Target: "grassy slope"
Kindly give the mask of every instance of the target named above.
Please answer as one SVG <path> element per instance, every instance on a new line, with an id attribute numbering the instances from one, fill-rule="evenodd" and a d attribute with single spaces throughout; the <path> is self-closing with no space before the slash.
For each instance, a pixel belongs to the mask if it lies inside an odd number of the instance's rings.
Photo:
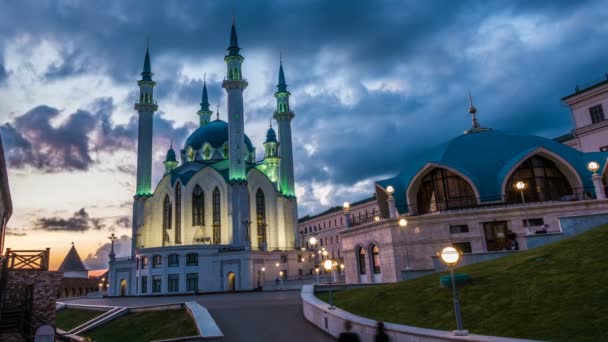
<path id="1" fill-rule="evenodd" d="M 459 288 L 464 327 L 473 333 L 557 341 L 608 341 L 608 226 L 602 226 L 584 234 L 549 245 L 500 259 L 459 268 L 457 272 L 472 274 L 473 284 Z M 374 319 L 422 327 L 449 330 L 455 329 L 455 322 L 451 289 L 439 287 L 439 276 L 435 274 L 416 279 L 364 289 L 354 289 L 336 293 L 335 304 L 348 311 Z M 322 299 L 327 300 L 327 295 L 319 295 Z"/>
<path id="2" fill-rule="evenodd" d="M 192 319 L 185 310 L 168 310 L 164 311 L 152 311 L 131 313 L 112 321 L 84 334 L 91 337 L 97 342 L 109 342 L 120 341 L 139 342 L 197 335 L 198 333 Z"/>
<path id="3" fill-rule="evenodd" d="M 56 326 L 64 331 L 68 331 L 104 313 L 101 311 L 87 310 L 66 308 L 57 312 L 56 319 Z"/>

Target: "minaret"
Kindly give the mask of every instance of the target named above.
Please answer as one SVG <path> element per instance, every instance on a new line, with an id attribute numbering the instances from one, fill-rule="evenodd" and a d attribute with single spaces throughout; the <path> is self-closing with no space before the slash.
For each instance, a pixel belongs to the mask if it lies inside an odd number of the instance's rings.
<path id="1" fill-rule="evenodd" d="M 209 109 L 209 104 L 207 91 L 206 84 L 206 76 L 205 76 L 203 89 L 202 94 L 202 99 L 200 104 L 201 108 L 200 109 L 197 113 L 199 115 L 199 119 L 200 125 L 201 127 L 209 123 L 211 119 L 211 117 L 213 113 L 214 112 Z"/>
<path id="2" fill-rule="evenodd" d="M 289 104 L 289 99 L 290 93 L 287 88 L 281 60 L 279 72 L 279 82 L 277 86 L 277 91 L 274 95 L 277 102 L 277 107 L 273 117 L 278 123 L 280 148 L 279 152 L 281 157 L 280 168 L 279 188 L 282 194 L 289 197 L 295 197 L 294 173 L 293 164 L 292 142 L 291 133 L 291 121 L 295 115 L 291 110 Z"/>
<path id="3" fill-rule="evenodd" d="M 140 89 L 140 94 L 139 101 L 134 105 L 134 109 L 138 111 L 139 116 L 138 129 L 138 144 L 137 167 L 137 175 L 136 196 L 147 196 L 151 195 L 152 148 L 153 116 L 158 107 L 154 100 L 153 94 L 153 90 L 156 84 L 152 79 L 151 65 L 150 60 L 149 51 L 147 48 L 144 63 L 143 72 L 141 73 L 142 79 L 137 82 Z"/>
<path id="4" fill-rule="evenodd" d="M 279 143 L 277 139 L 275 131 L 272 127 L 272 123 L 271 123 L 266 136 L 266 140 L 263 145 L 265 153 L 264 163 L 266 166 L 266 173 L 270 180 L 276 185 L 278 181 L 279 174 L 279 170 L 280 158 L 278 154 Z"/>
<path id="5" fill-rule="evenodd" d="M 227 92 L 227 96 L 229 143 L 229 196 L 231 207 L 230 213 L 232 217 L 233 245 L 241 246 L 249 244 L 249 203 L 245 157 L 244 122 L 243 90 L 247 87 L 248 83 L 242 76 L 241 66 L 244 59 L 240 54 L 235 26 L 233 17 L 230 38 L 230 44 L 227 50 L 228 52 L 224 59 L 227 66 L 227 75 L 222 85 Z"/>
<path id="6" fill-rule="evenodd" d="M 133 205 L 132 236 L 132 244 L 131 255 L 134 256 L 138 247 L 137 243 L 142 240 L 140 234 L 143 223 L 143 212 L 146 199 L 152 195 L 151 187 L 152 153 L 153 115 L 158 107 L 154 101 L 153 90 L 156 84 L 152 79 L 151 65 L 150 61 L 149 50 L 147 48 L 144 63 L 143 72 L 141 73 L 142 79 L 137 82 L 140 89 L 139 101 L 134 105 L 134 109 L 138 111 L 139 116 L 138 125 L 138 143 L 137 166 L 137 177 L 136 192 Z"/>
<path id="7" fill-rule="evenodd" d="M 165 167 L 165 175 L 168 174 L 178 166 L 178 163 L 176 159 L 176 155 L 171 144 L 171 146 L 167 153 L 165 161 L 163 163 Z"/>

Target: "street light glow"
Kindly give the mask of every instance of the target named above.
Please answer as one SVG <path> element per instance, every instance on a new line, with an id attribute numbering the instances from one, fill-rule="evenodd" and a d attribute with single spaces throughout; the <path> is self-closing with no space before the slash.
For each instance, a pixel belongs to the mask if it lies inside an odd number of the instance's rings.
<path id="1" fill-rule="evenodd" d="M 266 269 L 264 268 L 266 267 L 262 267 L 261 270 L 263 272 L 265 272 Z"/>
<path id="2" fill-rule="evenodd" d="M 517 181 L 514 186 L 517 190 L 523 191 L 524 190 L 527 188 L 527 184 L 525 182 L 521 181 Z"/>
<path id="3" fill-rule="evenodd" d="M 331 260 L 326 260 L 323 265 L 325 269 L 325 270 L 330 271 L 333 267 L 333 261 Z"/>
<path id="4" fill-rule="evenodd" d="M 596 174 L 597 170 L 599 170 L 600 167 L 598 163 L 594 161 L 588 162 L 587 169 L 595 174 Z"/>
<path id="5" fill-rule="evenodd" d="M 394 190 L 393 186 L 389 185 L 390 186 L 387 186 L 386 190 L 389 195 L 392 195 L 393 194 L 395 190 Z"/>
<path id="6" fill-rule="evenodd" d="M 315 246 L 317 244 L 317 240 L 316 237 L 312 236 L 311 238 L 310 236 L 309 243 L 310 245 Z"/>
<path id="7" fill-rule="evenodd" d="M 449 246 L 444 248 L 443 249 L 439 254 L 440 257 L 442 261 L 443 262 L 447 265 L 451 267 L 457 265 L 460 259 L 460 252 L 453 247 Z"/>
<path id="8" fill-rule="evenodd" d="M 399 221 L 399 225 L 402 227 L 403 227 L 407 226 L 408 222 L 405 218 L 401 218 Z"/>

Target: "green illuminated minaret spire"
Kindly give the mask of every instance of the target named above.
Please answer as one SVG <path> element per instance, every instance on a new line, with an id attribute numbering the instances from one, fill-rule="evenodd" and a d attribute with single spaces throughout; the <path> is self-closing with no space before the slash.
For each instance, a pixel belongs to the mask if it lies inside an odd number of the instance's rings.
<path id="1" fill-rule="evenodd" d="M 295 116 L 290 108 L 289 101 L 290 93 L 287 88 L 281 57 L 279 71 L 279 80 L 277 86 L 277 90 L 274 95 L 277 102 L 277 106 L 273 116 L 278 121 L 279 137 L 279 147 L 280 155 L 279 188 L 282 194 L 291 197 L 295 197 L 295 190 L 292 147 L 291 128 L 290 122 Z"/>
<path id="2" fill-rule="evenodd" d="M 214 112 L 209 109 L 209 105 L 207 89 L 206 84 L 206 74 L 204 78 L 204 83 L 202 93 L 202 97 L 200 105 L 200 110 L 196 113 L 200 116 L 199 117 L 200 126 L 203 126 L 209 123 L 213 113 Z"/>

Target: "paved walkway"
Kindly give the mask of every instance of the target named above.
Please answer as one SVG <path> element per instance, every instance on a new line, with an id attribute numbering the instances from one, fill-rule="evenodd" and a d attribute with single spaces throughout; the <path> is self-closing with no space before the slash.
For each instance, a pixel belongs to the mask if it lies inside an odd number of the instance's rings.
<path id="1" fill-rule="evenodd" d="M 303 316 L 300 295 L 300 291 L 282 291 L 278 292 L 235 293 L 194 296 L 161 297 L 141 298 L 134 297 L 128 298 L 82 299 L 71 300 L 65 302 L 83 304 L 102 305 L 136 306 L 169 303 L 180 303 L 193 300 L 199 302 L 208 309 L 225 336 L 221 341 L 232 342 L 246 341 L 251 342 L 265 341 L 316 342 L 335 341 L 333 339 L 305 320 Z"/>

